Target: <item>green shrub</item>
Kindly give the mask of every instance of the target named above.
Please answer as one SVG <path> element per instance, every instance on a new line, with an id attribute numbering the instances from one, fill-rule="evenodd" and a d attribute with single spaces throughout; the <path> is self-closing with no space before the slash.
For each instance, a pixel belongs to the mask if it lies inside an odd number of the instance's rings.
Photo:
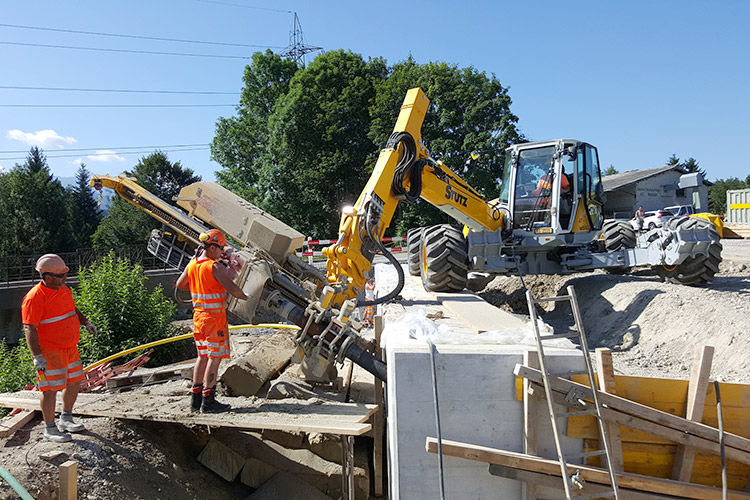
<path id="1" fill-rule="evenodd" d="M 4 338 L 0 342 L 0 392 L 15 392 L 23 389 L 29 383 L 36 384 L 36 373 L 33 367 L 32 357 L 24 340 L 16 347 L 9 347 Z M 7 409 L 0 409 L 0 418 L 9 412 Z"/>
<path id="2" fill-rule="evenodd" d="M 73 292 L 77 307 L 98 328 L 98 335 L 94 338 L 83 328 L 79 348 L 85 365 L 126 349 L 172 336 L 178 331 L 171 323 L 178 308 L 173 301 L 163 295 L 161 286 L 157 286 L 152 292 L 148 291 L 142 266 L 117 257 L 112 252 L 79 271 L 79 287 Z M 172 362 L 179 351 L 184 341 L 157 346 L 151 356 L 153 365 Z M 136 356 L 136 352 L 112 363 L 120 364 Z"/>

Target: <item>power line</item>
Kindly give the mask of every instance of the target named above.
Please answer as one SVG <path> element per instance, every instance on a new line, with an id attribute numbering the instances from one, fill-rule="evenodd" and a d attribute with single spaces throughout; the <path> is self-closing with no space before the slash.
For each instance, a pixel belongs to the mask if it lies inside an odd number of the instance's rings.
<path id="1" fill-rule="evenodd" d="M 104 153 L 96 154 L 98 153 L 86 154 L 69 154 L 63 155 L 45 154 L 45 157 L 49 159 L 64 158 L 83 156 L 113 156 L 126 155 L 151 153 L 155 150 L 152 149 L 146 149 L 146 150 L 109 153 Z M 169 153 L 176 152 L 198 151 L 203 150 L 208 150 L 210 147 L 198 147 L 194 148 L 174 149 L 160 149 L 160 151 Z M 22 157 L 7 157 L 0 158 L 0 161 L 9 161 L 24 160 L 28 157 L 24 156 Z"/>
<path id="2" fill-rule="evenodd" d="M 79 148 L 65 148 L 66 153 L 75 151 L 79 152 L 94 151 L 110 151 L 115 150 L 138 149 L 151 149 L 174 148 L 205 147 L 211 146 L 209 143 L 197 143 L 193 144 L 162 145 L 148 146 L 145 145 L 141 146 L 132 146 L 110 147 Z M 7 154 L 26 153 L 26 150 L 9 150 L 5 151 L 0 151 L 0 154 Z"/>
<path id="3" fill-rule="evenodd" d="M 0 85 L 0 89 L 17 90 L 32 90 L 55 91 L 97 92 L 120 93 L 140 93 L 163 94 L 179 94 L 202 95 L 239 95 L 239 92 L 209 91 L 183 91 L 161 90 L 147 90 L 125 89 L 102 89 L 80 88 L 46 87 L 16 86 L 10 86 Z"/>
<path id="4" fill-rule="evenodd" d="M 97 51 L 141 54 L 178 56 L 199 57 L 215 58 L 236 59 L 248 60 L 252 58 L 247 56 L 226 55 L 208 54 L 178 53 L 168 52 L 121 49 L 70 46 L 46 44 L 41 44 L 17 42 L 0 41 L 0 44 L 9 45 L 49 48 L 54 48 L 80 50 Z M 258 46 L 269 48 L 268 46 Z"/>
<path id="5" fill-rule="evenodd" d="M 236 104 L 0 104 L 0 108 L 191 108 L 214 107 L 227 107 L 236 106 Z"/>
<path id="6" fill-rule="evenodd" d="M 93 32 L 77 30 L 43 27 L 8 24 L 0 23 L 0 27 L 46 31 L 101 36 L 161 41 L 201 44 L 257 48 L 284 48 L 279 47 L 260 45 L 225 42 L 203 41 L 198 40 L 178 39 L 169 38 L 137 35 L 97 32 Z"/>
<path id="7" fill-rule="evenodd" d="M 209 3 L 246 8 L 260 10 L 277 12 L 284 13 L 292 13 L 292 11 L 260 7 L 238 4 L 213 0 L 196 0 L 196 1 L 205 3 Z"/>

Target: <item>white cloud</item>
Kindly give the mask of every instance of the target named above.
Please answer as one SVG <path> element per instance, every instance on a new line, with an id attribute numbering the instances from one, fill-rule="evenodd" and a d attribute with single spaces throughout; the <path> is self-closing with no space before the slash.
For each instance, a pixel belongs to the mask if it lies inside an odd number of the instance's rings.
<path id="1" fill-rule="evenodd" d="M 105 150 L 97 150 L 94 155 L 90 155 L 86 156 L 87 159 L 94 162 L 109 163 L 117 163 L 126 162 L 125 158 L 119 155 L 115 151 Z M 80 163 L 79 159 L 77 159 L 76 162 Z"/>
<path id="2" fill-rule="evenodd" d="M 72 137 L 62 137 L 55 131 L 50 129 L 33 132 L 24 132 L 17 129 L 7 131 L 6 139 L 16 140 L 24 143 L 29 146 L 36 146 L 45 149 L 63 149 L 66 144 L 73 144 L 78 141 Z"/>
<path id="3" fill-rule="evenodd" d="M 4 170 L 4 168 L 1 164 L 0 166 L 0 172 L 1 174 Z"/>

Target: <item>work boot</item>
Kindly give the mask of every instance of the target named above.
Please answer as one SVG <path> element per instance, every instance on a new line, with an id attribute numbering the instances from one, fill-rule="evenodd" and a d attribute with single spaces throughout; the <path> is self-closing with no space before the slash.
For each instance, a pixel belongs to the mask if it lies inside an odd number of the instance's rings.
<path id="1" fill-rule="evenodd" d="M 231 407 L 231 405 L 218 402 L 215 398 L 215 388 L 210 388 L 204 390 L 202 394 L 202 403 L 200 407 L 201 413 L 219 413 L 228 411 Z"/>
<path id="2" fill-rule="evenodd" d="M 203 398 L 202 392 L 203 392 L 203 384 L 193 384 L 191 391 L 191 395 L 190 412 L 197 412 L 201 410 Z"/>
<path id="3" fill-rule="evenodd" d="M 51 423 L 47 424 L 46 423 L 43 435 L 43 440 L 57 443 L 68 442 L 72 440 L 71 434 L 65 433 L 58 429 L 54 422 Z"/>
<path id="4" fill-rule="evenodd" d="M 85 430 L 84 424 L 77 423 L 73 420 L 72 413 L 68 411 L 63 410 L 57 424 L 57 428 L 60 432 L 67 433 L 76 433 L 81 432 Z"/>

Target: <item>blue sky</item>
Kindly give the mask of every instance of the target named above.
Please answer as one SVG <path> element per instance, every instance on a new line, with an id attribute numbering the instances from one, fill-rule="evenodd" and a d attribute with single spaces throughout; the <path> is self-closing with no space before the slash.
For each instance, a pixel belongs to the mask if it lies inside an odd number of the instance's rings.
<path id="1" fill-rule="evenodd" d="M 113 175 L 128 169 L 156 146 L 209 181 L 220 166 L 210 160 L 209 148 L 217 117 L 233 115 L 247 56 L 266 47 L 278 51 L 288 45 L 293 11 L 298 13 L 306 43 L 332 50 L 343 48 L 367 57 L 384 57 L 391 65 L 411 55 L 419 62 L 442 61 L 496 75 L 509 90 L 520 131 L 533 140 L 567 137 L 588 141 L 598 147 L 602 167 L 613 165 L 620 171 L 661 167 L 673 153 L 683 160 L 694 156 L 710 179 L 748 176 L 750 169 L 742 146 L 750 135 L 749 3 L 743 0 L 559 1 L 398 2 L 213 0 L 109 1 L 78 0 L 74 2 L 5 0 L 0 5 L 0 167 L 6 170 L 21 162 L 32 144 L 44 148 L 55 176 L 71 177 L 82 160 L 92 173 Z M 58 88 L 224 92 L 229 94 L 174 94 L 23 90 L 6 87 L 53 87 Z M 47 29 L 80 31 L 245 45 L 214 45 L 68 33 Z M 225 58 L 157 55 L 121 51 L 139 51 L 221 55 Z M 119 52 L 42 47 L 38 45 L 115 49 Z M 205 107 L 122 107 L 140 105 L 201 105 Z M 88 107 L 38 107 L 74 104 Z M 119 107 L 89 107 L 100 103 Z"/>

